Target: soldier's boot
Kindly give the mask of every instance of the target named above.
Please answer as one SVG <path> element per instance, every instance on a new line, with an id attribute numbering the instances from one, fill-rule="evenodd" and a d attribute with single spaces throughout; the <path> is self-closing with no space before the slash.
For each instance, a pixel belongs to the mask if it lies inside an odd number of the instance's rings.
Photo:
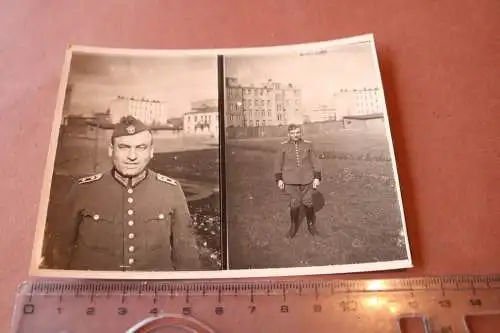
<path id="1" fill-rule="evenodd" d="M 289 238 L 293 238 L 296 234 L 298 230 L 299 224 L 299 220 L 300 208 L 290 208 L 290 221 L 291 223 L 290 228 L 286 236 Z"/>
<path id="2" fill-rule="evenodd" d="M 306 215 L 308 229 L 312 236 L 313 235 L 314 236 L 319 234 L 316 227 L 316 217 L 314 209 L 314 207 L 305 207 L 305 211 Z"/>

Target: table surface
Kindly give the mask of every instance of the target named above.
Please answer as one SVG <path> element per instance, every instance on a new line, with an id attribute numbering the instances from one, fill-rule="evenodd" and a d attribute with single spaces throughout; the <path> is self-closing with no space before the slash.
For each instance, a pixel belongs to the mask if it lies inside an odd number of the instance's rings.
<path id="1" fill-rule="evenodd" d="M 410 2 L 395 0 L 378 1 L 264 0 L 245 1 L 173 0 L 107 0 L 55 1 L 3 0 L 0 15 L 0 140 L 3 152 L 0 161 L 1 192 L 0 209 L 5 218 L 0 223 L 0 324 L 0 331 L 7 332 L 16 286 L 27 278 L 41 184 L 58 84 L 65 48 L 68 43 L 115 47 L 146 48 L 218 48 L 273 45 L 319 41 L 367 33 L 375 34 L 397 155 L 415 268 L 404 271 L 355 275 L 346 277 L 399 277 L 403 276 L 500 273 L 500 190 L 500 133 L 499 100 L 500 56 L 500 1 L 451 0 Z"/>

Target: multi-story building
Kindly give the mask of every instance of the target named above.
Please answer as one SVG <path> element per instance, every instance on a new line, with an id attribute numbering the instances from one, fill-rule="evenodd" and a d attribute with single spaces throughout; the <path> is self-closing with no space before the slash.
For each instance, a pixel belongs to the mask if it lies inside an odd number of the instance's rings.
<path id="1" fill-rule="evenodd" d="M 269 80 L 265 83 L 257 86 L 240 84 L 236 78 L 229 76 L 226 80 L 226 103 L 225 120 L 226 126 L 245 127 L 285 125 L 291 122 L 302 122 L 301 105 L 301 90 L 291 84 L 283 84 Z"/>
<path id="2" fill-rule="evenodd" d="M 374 88 L 341 89 L 338 93 L 335 94 L 336 106 L 339 118 L 346 116 L 369 115 L 383 113 L 384 99 L 381 89 L 376 87 Z"/>
<path id="3" fill-rule="evenodd" d="M 322 104 L 311 108 L 307 115 L 309 119 L 307 119 L 311 122 L 334 121 L 338 120 L 338 111 L 334 106 Z"/>
<path id="4" fill-rule="evenodd" d="M 184 134 L 189 135 L 208 135 L 218 137 L 219 133 L 219 113 L 218 106 L 211 103 L 204 103 L 194 102 L 191 111 L 184 114 L 184 120 L 183 124 Z"/>
<path id="5" fill-rule="evenodd" d="M 109 108 L 112 122 L 117 123 L 124 116 L 131 115 L 142 121 L 148 125 L 163 125 L 167 124 L 168 116 L 167 103 L 161 101 L 130 97 L 118 96 L 117 98 L 111 101 Z"/>

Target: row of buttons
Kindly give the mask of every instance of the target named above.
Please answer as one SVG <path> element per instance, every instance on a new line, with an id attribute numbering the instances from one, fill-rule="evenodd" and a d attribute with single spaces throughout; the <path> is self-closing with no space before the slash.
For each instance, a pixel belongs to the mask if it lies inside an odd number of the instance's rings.
<path id="1" fill-rule="evenodd" d="M 295 143 L 295 147 L 296 155 L 297 166 L 300 167 L 301 163 L 300 162 L 300 155 L 298 143 Z"/>
<path id="2" fill-rule="evenodd" d="M 129 253 L 133 253 L 135 251 L 135 247 L 132 245 L 128 247 L 128 249 Z M 131 265 L 135 262 L 135 259 L 131 257 L 128 260 L 128 264 Z M 128 238 L 132 240 L 133 239 L 135 238 L 135 234 L 133 233 L 129 233 L 128 236 Z M 130 204 L 134 202 L 134 200 L 132 197 L 128 197 L 130 198 L 127 198 L 127 202 Z M 128 215 L 131 216 L 135 213 L 134 212 L 131 208 L 127 212 Z M 128 222 L 128 226 L 132 226 L 134 225 L 134 221 L 133 220 L 129 220 Z M 130 188 L 126 191 L 130 194 L 132 194 L 134 189 Z"/>
<path id="3" fill-rule="evenodd" d="M 133 253 L 135 251 L 135 247 L 132 245 L 128 247 L 128 249 L 129 253 Z M 135 258 L 130 257 L 128 260 L 129 265 L 131 265 L 135 262 Z M 131 240 L 135 238 L 135 234 L 133 233 L 129 233 L 127 237 Z M 130 198 L 127 198 L 127 202 L 131 204 L 132 202 L 133 204 L 134 200 L 132 197 L 128 197 Z M 131 216 L 135 213 L 134 212 L 131 208 L 127 212 L 128 215 Z M 133 220 L 129 220 L 127 224 L 132 227 L 134 225 L 134 221 Z M 164 214 L 159 213 L 158 217 L 159 219 L 163 219 L 165 218 Z M 133 193 L 133 189 L 130 188 L 126 191 L 130 194 Z"/>

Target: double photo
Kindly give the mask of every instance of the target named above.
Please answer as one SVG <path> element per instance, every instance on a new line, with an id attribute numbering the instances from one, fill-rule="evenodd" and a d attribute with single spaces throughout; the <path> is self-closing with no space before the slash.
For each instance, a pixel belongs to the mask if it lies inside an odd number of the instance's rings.
<path id="1" fill-rule="evenodd" d="M 328 42 L 242 49 L 183 50 L 141 50 L 72 46 L 66 52 L 53 120 L 53 125 L 34 240 L 31 274 L 36 276 L 125 279 L 194 279 L 314 275 L 412 268 L 412 262 L 390 126 L 373 35 L 362 35 Z"/>

